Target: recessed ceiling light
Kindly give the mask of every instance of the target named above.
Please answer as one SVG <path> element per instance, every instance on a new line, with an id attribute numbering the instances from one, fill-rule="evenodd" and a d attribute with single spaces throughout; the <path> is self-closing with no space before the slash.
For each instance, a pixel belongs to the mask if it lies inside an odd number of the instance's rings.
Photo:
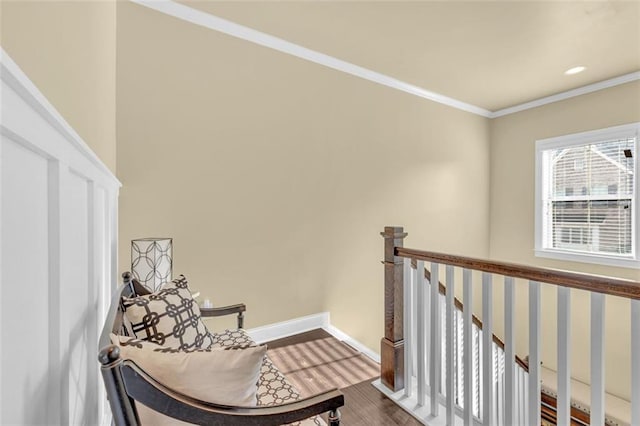
<path id="1" fill-rule="evenodd" d="M 564 72 L 565 75 L 573 75 L 581 72 L 585 70 L 587 68 L 583 66 L 578 66 L 576 67 L 571 68 Z"/>

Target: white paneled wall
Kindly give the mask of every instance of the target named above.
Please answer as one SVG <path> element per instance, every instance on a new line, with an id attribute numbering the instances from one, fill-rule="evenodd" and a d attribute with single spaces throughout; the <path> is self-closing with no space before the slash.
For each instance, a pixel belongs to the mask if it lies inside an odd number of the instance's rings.
<path id="1" fill-rule="evenodd" d="M 62 118 L 3 50 L 1 61 L 0 176 L 0 424 L 103 424 L 109 421 L 97 359 L 98 332 L 104 317 L 112 289 L 116 284 L 117 199 L 120 183 Z"/>

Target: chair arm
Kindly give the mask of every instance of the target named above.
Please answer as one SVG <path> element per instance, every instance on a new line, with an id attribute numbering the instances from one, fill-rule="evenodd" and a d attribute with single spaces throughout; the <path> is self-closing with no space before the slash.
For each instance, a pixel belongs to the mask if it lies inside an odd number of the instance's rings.
<path id="1" fill-rule="evenodd" d="M 172 390 L 164 386 L 148 375 L 131 361 L 125 360 L 121 368 L 123 380 L 129 397 L 163 414 L 186 422 L 203 425 L 214 425 L 261 426 L 280 425 L 302 420 L 329 411 L 330 426 L 336 426 L 340 424 L 338 408 L 344 406 L 344 397 L 340 391 L 333 390 L 308 398 L 276 406 L 244 407 L 238 407 L 219 405 L 195 399 Z"/>
<path id="2" fill-rule="evenodd" d="M 216 317 L 228 315 L 238 313 L 237 323 L 239 329 L 243 328 L 244 318 L 244 313 L 246 310 L 245 304 L 237 304 L 221 307 L 212 308 L 200 307 L 201 317 Z"/>

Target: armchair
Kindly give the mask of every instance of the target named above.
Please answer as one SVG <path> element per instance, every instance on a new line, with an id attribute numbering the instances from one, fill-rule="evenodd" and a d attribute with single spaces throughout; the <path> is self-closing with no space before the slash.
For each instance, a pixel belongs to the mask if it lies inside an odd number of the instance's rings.
<path id="1" fill-rule="evenodd" d="M 344 397 L 339 390 L 328 391 L 312 397 L 276 405 L 262 405 L 247 407 L 232 407 L 199 400 L 177 392 L 160 383 L 130 360 L 121 358 L 120 347 L 111 343 L 110 333 L 120 334 L 123 329 L 123 313 L 121 307 L 121 298 L 149 294 L 148 290 L 135 280 L 130 273 L 124 273 L 123 278 L 124 282 L 115 293 L 100 338 L 100 349 L 98 357 L 104 382 L 116 425 L 139 425 L 140 421 L 136 407 L 136 402 L 141 403 L 152 409 L 170 417 L 194 424 L 207 425 L 280 425 L 303 420 L 327 412 L 330 426 L 339 426 L 340 422 L 339 407 L 344 406 Z M 218 308 L 201 308 L 201 316 L 208 317 L 237 314 L 238 328 L 242 330 L 245 308 L 244 303 Z M 265 363 L 274 368 L 266 356 Z"/>

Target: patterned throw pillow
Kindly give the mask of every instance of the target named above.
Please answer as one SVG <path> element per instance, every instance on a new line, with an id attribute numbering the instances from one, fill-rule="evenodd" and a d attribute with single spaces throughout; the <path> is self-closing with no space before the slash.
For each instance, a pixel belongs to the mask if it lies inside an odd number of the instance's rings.
<path id="1" fill-rule="evenodd" d="M 185 277 L 181 275 L 161 288 L 158 292 L 147 295 L 130 298 L 122 298 L 122 308 L 129 327 L 134 336 L 139 339 L 156 343 L 169 348 L 186 351 L 211 347 L 213 341 L 211 335 L 202 321 L 199 306 L 191 295 Z"/>
<path id="2" fill-rule="evenodd" d="M 257 384 L 267 347 L 263 345 L 240 349 L 231 347 L 227 348 L 198 349 L 188 352 L 163 347 L 153 343 L 123 336 L 116 336 L 112 334 L 111 341 L 120 346 L 121 356 L 132 361 L 156 380 L 173 390 L 198 399 L 223 405 L 240 406 L 257 406 Z M 170 418 L 139 403 L 135 403 L 142 425 L 183 425 L 187 423 Z"/>

